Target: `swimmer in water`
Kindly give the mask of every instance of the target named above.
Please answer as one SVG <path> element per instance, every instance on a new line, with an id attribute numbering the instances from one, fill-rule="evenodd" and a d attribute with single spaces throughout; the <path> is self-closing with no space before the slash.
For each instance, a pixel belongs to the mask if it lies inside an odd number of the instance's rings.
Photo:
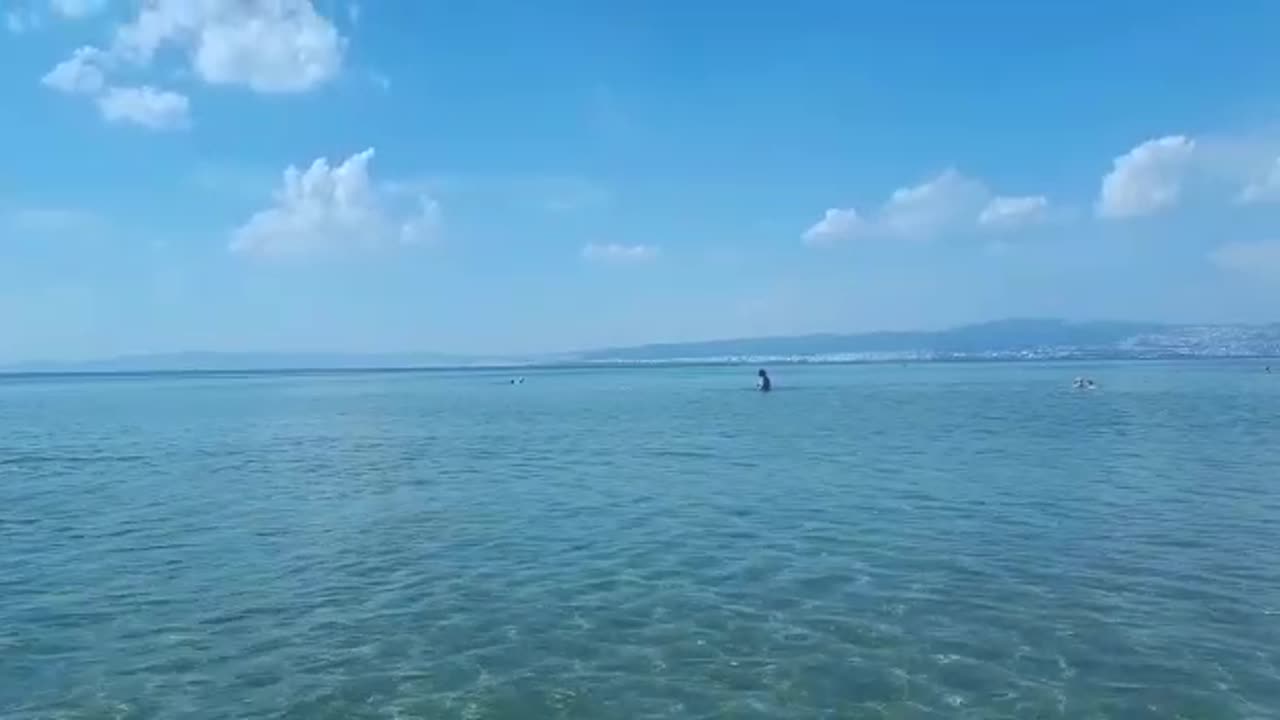
<path id="1" fill-rule="evenodd" d="M 767 392 L 771 391 L 771 381 L 767 373 L 764 369 L 759 369 L 758 374 L 757 389 L 762 392 Z"/>

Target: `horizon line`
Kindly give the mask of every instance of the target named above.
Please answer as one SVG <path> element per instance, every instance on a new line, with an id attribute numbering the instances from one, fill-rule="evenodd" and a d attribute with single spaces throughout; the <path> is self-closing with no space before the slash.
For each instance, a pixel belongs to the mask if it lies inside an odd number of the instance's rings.
<path id="1" fill-rule="evenodd" d="M 563 367 L 568 364 L 686 362 L 712 362 L 729 357 L 771 359 L 790 357 L 817 358 L 821 356 L 922 353 L 922 349 L 905 349 L 882 351 L 755 353 L 728 353 L 722 356 L 653 358 L 639 359 L 598 357 L 603 353 L 618 353 L 690 346 L 761 342 L 777 342 L 901 335 L 941 335 L 964 330 L 1021 323 L 1039 323 L 1070 327 L 1093 326 L 1128 326 L 1168 329 L 1218 328 L 1272 328 L 1280 325 L 1280 321 L 1260 322 L 1179 322 L 1120 320 L 1069 320 L 1061 318 L 1022 316 L 959 324 L 937 329 L 908 329 L 841 332 L 837 331 L 727 337 L 692 340 L 676 340 L 589 347 L 569 350 L 516 353 L 474 353 L 422 350 L 380 350 L 358 351 L 330 350 L 182 350 L 126 353 L 88 358 L 18 360 L 0 365 L 0 373 L 8 375 L 28 373 L 120 373 L 132 370 L 60 370 L 56 368 L 154 361 L 211 358 L 232 360 L 256 357 L 266 361 L 296 356 L 300 364 L 244 369 L 261 370 L 322 371 L 339 370 L 458 369 L 545 366 Z M 376 364 L 378 358 L 404 360 L 383 365 Z M 313 367 L 306 364 L 308 357 L 321 363 Z M 336 361 L 343 364 L 323 364 L 325 359 Z M 239 369 L 211 369 L 236 373 Z M 995 347 L 986 352 L 1003 352 Z"/>

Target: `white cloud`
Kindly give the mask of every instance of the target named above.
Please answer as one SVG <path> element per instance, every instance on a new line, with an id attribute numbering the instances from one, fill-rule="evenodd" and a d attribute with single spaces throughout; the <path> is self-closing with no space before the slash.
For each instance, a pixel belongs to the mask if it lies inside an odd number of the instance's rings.
<path id="1" fill-rule="evenodd" d="M 1049 203 L 1045 196 L 1022 196 L 1014 197 L 999 196 L 991 198 L 978 217 L 979 225 L 995 229 L 1010 229 L 1040 222 L 1045 218 Z"/>
<path id="2" fill-rule="evenodd" d="M 56 66 L 43 77 L 41 82 L 48 87 L 68 94 L 96 94 L 102 91 L 105 86 L 105 76 L 101 66 L 105 58 L 101 51 L 92 47 L 81 47 L 74 52 L 71 57 Z"/>
<path id="3" fill-rule="evenodd" d="M 830 245 L 837 241 L 857 237 L 877 237 L 916 240 L 925 240 L 950 232 L 970 232 L 977 228 L 994 229 L 1025 225 L 1042 217 L 1048 207 L 1048 199 L 1042 196 L 996 197 L 981 181 L 966 176 L 953 169 L 948 169 L 923 183 L 895 190 L 877 212 L 865 217 L 852 208 L 829 208 L 823 217 L 803 234 L 804 241 L 811 246 Z"/>
<path id="4" fill-rule="evenodd" d="M 263 93 L 294 93 L 310 90 L 333 78 L 341 68 L 347 42 L 329 20 L 318 13 L 310 0 L 274 0 L 254 2 L 215 0 L 146 0 L 136 19 L 117 30 L 112 52 L 146 66 L 159 50 L 169 45 L 186 53 L 198 76 L 208 84 L 242 86 Z"/>
<path id="5" fill-rule="evenodd" d="M 582 256 L 586 259 L 592 261 L 616 263 L 634 263 L 655 260 L 659 253 L 658 248 L 653 246 L 640 244 L 628 245 L 614 243 L 606 244 L 591 243 L 585 246 L 582 251 Z"/>
<path id="6" fill-rule="evenodd" d="M 154 125 L 161 117 L 166 127 L 181 114 L 184 119 L 188 112 L 186 97 L 170 91 L 114 88 L 109 76 L 128 65 L 148 69 L 161 51 L 172 50 L 187 60 L 197 79 L 211 85 L 244 87 L 259 93 L 298 93 L 311 90 L 333 78 L 341 70 L 347 42 L 328 19 L 318 13 L 310 0 L 141 0 L 136 17 L 118 28 L 108 48 L 82 47 L 43 77 L 43 84 L 63 92 L 96 96 L 103 113 L 114 119 L 146 118 L 142 124 Z M 54 11 L 66 17 L 83 17 L 105 7 L 105 0 L 53 0 Z"/>
<path id="7" fill-rule="evenodd" d="M 375 184 L 370 175 L 369 165 L 375 153 L 372 148 L 352 156 L 334 168 L 323 158 L 317 159 L 305 171 L 291 165 L 285 172 L 282 185 L 277 191 L 274 205 L 255 214 L 233 234 L 230 247 L 235 252 L 258 256 L 281 257 L 331 253 L 356 248 L 368 249 L 399 244 L 421 244 L 433 238 L 439 225 L 438 205 L 423 193 L 412 193 L 407 200 L 389 186 Z"/>
<path id="8" fill-rule="evenodd" d="M 824 217 L 803 233 L 804 242 L 812 246 L 823 246 L 832 244 L 838 241 L 852 238 L 868 226 L 855 209 L 831 208 L 825 211 Z"/>
<path id="9" fill-rule="evenodd" d="M 112 59 L 96 48 L 86 46 L 76 50 L 71 57 L 56 66 L 42 78 L 42 84 L 61 92 L 94 97 L 103 117 L 110 122 L 133 124 L 156 130 L 178 129 L 189 125 L 189 100 L 185 95 L 148 86 L 130 87 L 108 86 L 104 68 Z"/>
<path id="10" fill-rule="evenodd" d="M 101 11 L 106 5 L 106 0 L 50 0 L 50 6 L 55 13 L 65 18 L 74 19 L 79 19 L 87 17 Z"/>
<path id="11" fill-rule="evenodd" d="M 1270 167 L 1266 175 L 1246 185 L 1238 197 L 1238 201 L 1245 204 L 1254 204 L 1280 202 L 1280 159 L 1277 159 Z"/>
<path id="12" fill-rule="evenodd" d="M 1172 135 L 1146 141 L 1113 160 L 1113 170 L 1103 178 L 1096 210 L 1099 216 L 1107 218 L 1133 217 L 1153 214 L 1173 206 L 1179 201 L 1186 175 L 1191 168 L 1196 149 L 1195 141 L 1183 135 Z"/>
<path id="13" fill-rule="evenodd" d="M 1280 279 L 1280 240 L 1268 240 L 1252 242 L 1233 242 L 1222 245 L 1210 254 L 1210 260 L 1221 269 L 1237 273 L 1262 277 L 1270 279 Z"/>
<path id="14" fill-rule="evenodd" d="M 189 100 L 183 95 L 146 86 L 134 87 L 112 87 L 105 90 L 97 99 L 102 116 L 110 122 L 135 124 L 152 130 L 169 130 L 187 127 L 189 123 Z"/>
<path id="15" fill-rule="evenodd" d="M 921 185 L 896 189 L 881 211 L 879 223 L 887 234 L 907 238 L 926 238 L 953 227 L 971 224 L 990 194 L 981 182 L 964 176 L 953 169 L 949 169 Z"/>

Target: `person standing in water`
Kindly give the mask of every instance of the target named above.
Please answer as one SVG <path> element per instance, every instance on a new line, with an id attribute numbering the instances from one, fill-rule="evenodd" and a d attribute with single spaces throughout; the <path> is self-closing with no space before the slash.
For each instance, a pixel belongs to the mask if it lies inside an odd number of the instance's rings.
<path id="1" fill-rule="evenodd" d="M 759 369 L 758 374 L 757 389 L 762 392 L 767 392 L 771 391 L 771 381 L 767 373 L 764 369 Z"/>

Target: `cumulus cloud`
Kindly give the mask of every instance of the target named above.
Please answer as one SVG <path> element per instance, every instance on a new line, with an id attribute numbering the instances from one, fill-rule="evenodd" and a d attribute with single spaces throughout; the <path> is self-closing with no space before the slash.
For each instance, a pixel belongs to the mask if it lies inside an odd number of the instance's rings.
<path id="1" fill-rule="evenodd" d="M 991 198 L 978 217 L 978 223 L 984 227 L 1005 229 L 1021 227 L 1043 221 L 1048 209 L 1048 200 L 1044 195 L 1011 197 L 999 196 Z"/>
<path id="2" fill-rule="evenodd" d="M 218 0 L 146 0 L 136 18 L 116 31 L 113 53 L 141 64 L 149 64 L 158 51 L 169 46 L 185 54 L 199 77 L 209 84 L 241 86 L 263 93 L 292 93 L 310 90 L 334 77 L 341 67 L 347 42 L 330 21 L 318 13 L 310 0 L 262 0 L 253 2 Z"/>
<path id="3" fill-rule="evenodd" d="M 582 256 L 586 259 L 591 261 L 615 263 L 633 263 L 650 261 L 656 258 L 659 252 L 656 247 L 642 244 L 628 245 L 614 243 L 604 244 L 591 243 L 586 245 L 582 251 Z"/>
<path id="4" fill-rule="evenodd" d="M 804 241 L 811 246 L 823 246 L 832 244 L 838 241 L 853 238 L 860 232 L 865 230 L 867 225 L 854 208 L 829 208 L 821 219 L 802 234 Z"/>
<path id="5" fill-rule="evenodd" d="M 1280 280 L 1280 239 L 1250 242 L 1230 242 L 1219 247 L 1210 254 L 1210 261 L 1223 270 L 1242 274 L 1258 276 Z"/>
<path id="6" fill-rule="evenodd" d="M 102 91 L 106 84 L 105 75 L 101 66 L 104 61 L 104 54 L 96 48 L 85 46 L 74 51 L 71 57 L 58 64 L 43 77 L 41 82 L 46 86 L 64 93 L 93 95 Z"/>
<path id="7" fill-rule="evenodd" d="M 1183 135 L 1171 135 L 1144 142 L 1113 160 L 1113 170 L 1103 178 L 1096 209 L 1098 216 L 1106 218 L 1120 218 L 1150 215 L 1172 207 L 1179 201 L 1186 176 L 1191 169 L 1196 149 L 1195 141 Z"/>
<path id="8" fill-rule="evenodd" d="M 81 47 L 71 57 L 56 66 L 41 79 L 43 84 L 59 92 L 94 97 L 103 118 L 112 123 L 134 124 L 151 130 L 171 130 L 187 127 L 189 123 L 189 100 L 185 95 L 148 86 L 122 87 L 108 85 L 103 67 L 111 59 L 101 51 L 92 47 Z"/>
<path id="9" fill-rule="evenodd" d="M 272 206 L 255 214 L 233 233 L 230 246 L 234 252 L 254 256 L 279 257 L 321 254 L 427 242 L 435 235 L 439 222 L 438 205 L 423 193 L 410 193 L 373 181 L 368 168 L 375 154 L 371 148 L 350 157 L 334 168 L 325 158 L 316 159 L 305 171 L 292 165 L 286 170 Z"/>
<path id="10" fill-rule="evenodd" d="M 967 177 L 951 168 L 928 181 L 912 187 L 906 187 L 895 190 L 881 212 L 879 223 L 889 235 L 907 238 L 927 238 L 949 228 L 972 223 L 990 194 L 981 182 Z"/>
<path id="11" fill-rule="evenodd" d="M 949 169 L 922 183 L 895 190 L 877 212 L 865 217 L 853 208 L 829 208 L 823 217 L 802 235 L 805 242 L 814 246 L 830 245 L 839 240 L 861 237 L 879 237 L 914 240 L 926 240 L 948 232 L 970 231 L 976 228 L 992 228 L 1024 225 L 1044 214 L 1048 207 L 1048 200 L 1042 196 L 1012 197 L 997 197 L 980 181 L 962 174 L 954 169 Z"/>
<path id="12" fill-rule="evenodd" d="M 106 6 L 106 0 L 50 0 L 50 7 L 56 14 L 69 19 L 81 19 L 100 12 Z"/>
<path id="13" fill-rule="evenodd" d="M 347 43 L 332 22 L 317 12 L 311 0 L 142 0 L 135 17 L 116 29 L 112 42 L 104 48 L 82 47 L 44 76 L 44 84 L 54 89 L 74 94 L 99 95 L 99 108 L 118 108 L 121 91 L 129 95 L 129 88 L 113 89 L 110 76 L 122 70 L 150 68 L 163 51 L 170 51 L 187 61 L 195 77 L 209 85 L 241 87 L 260 93 L 299 93 L 309 91 L 332 79 L 341 70 Z M 55 10 L 66 17 L 82 17 L 102 8 L 103 0 L 54 0 Z M 164 98 L 171 113 L 179 94 L 159 89 L 149 99 Z"/>
<path id="14" fill-rule="evenodd" d="M 110 87 L 96 98 L 103 118 L 111 122 L 135 124 L 152 130 L 172 130 L 186 127 L 189 123 L 189 99 L 180 94 L 147 86 L 134 87 Z"/>

